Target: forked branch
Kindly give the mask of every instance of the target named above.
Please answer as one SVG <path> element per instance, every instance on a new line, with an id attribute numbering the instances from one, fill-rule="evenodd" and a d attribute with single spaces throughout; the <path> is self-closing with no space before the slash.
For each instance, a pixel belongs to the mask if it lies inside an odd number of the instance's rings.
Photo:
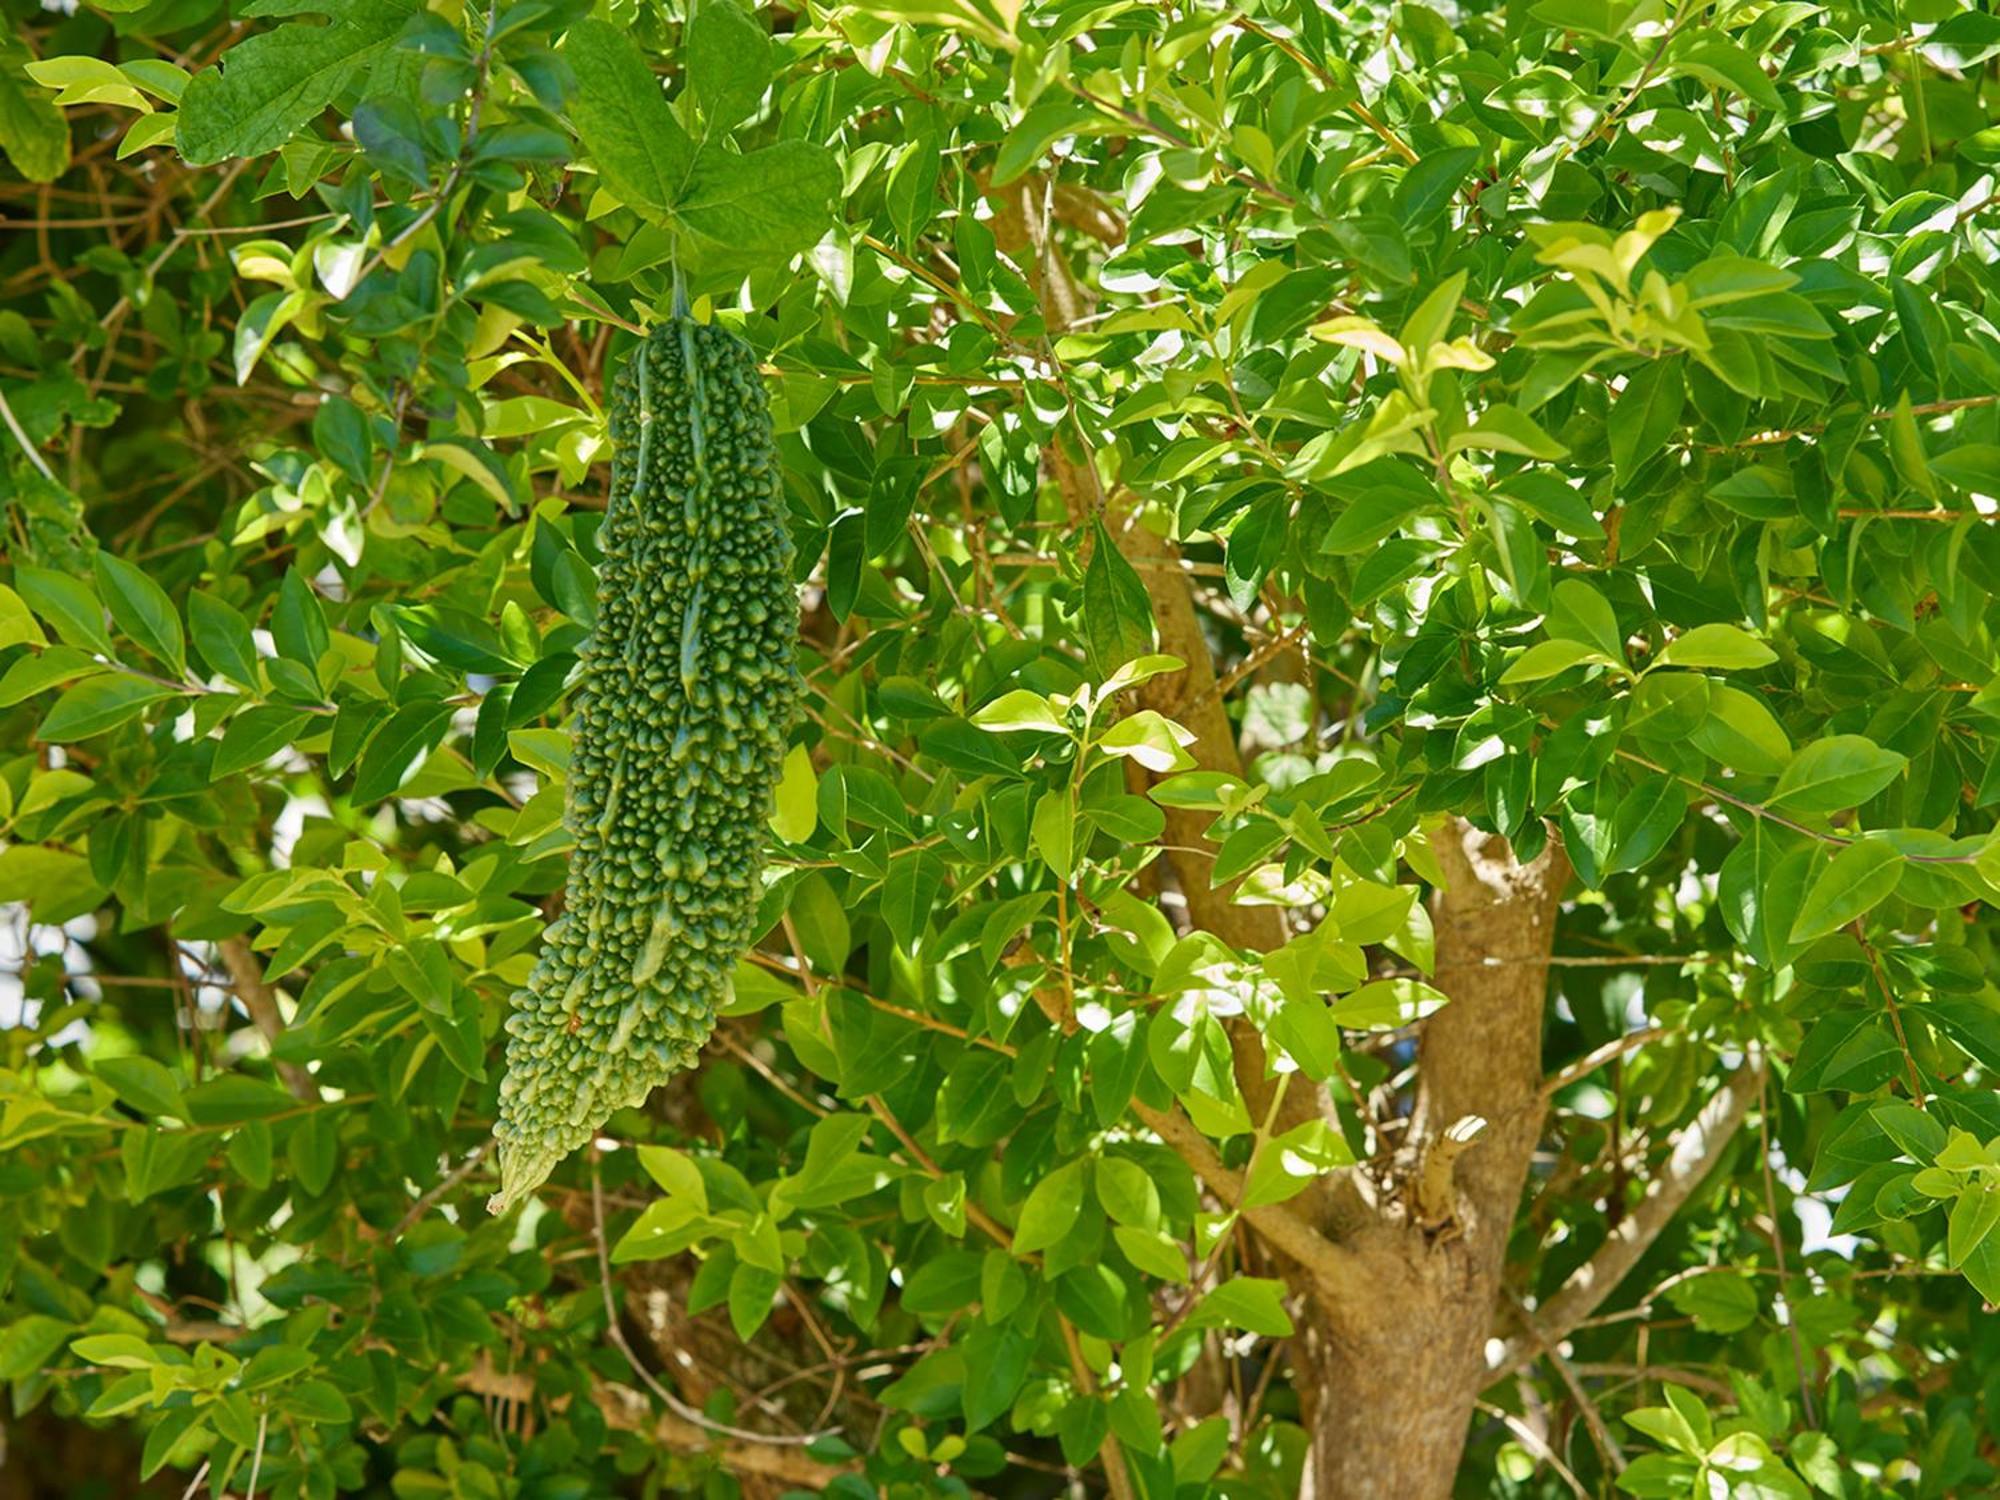
<path id="1" fill-rule="evenodd" d="M 1238 1213 L 1271 1244 L 1303 1268 L 1329 1309 L 1367 1294 L 1366 1282 L 1355 1253 L 1317 1231 L 1306 1220 L 1279 1203 L 1244 1209 L 1245 1185 L 1242 1175 L 1224 1164 L 1203 1135 L 1178 1111 L 1161 1112 L 1135 1101 L 1133 1112 L 1189 1165 L 1205 1185 L 1228 1207 Z"/>

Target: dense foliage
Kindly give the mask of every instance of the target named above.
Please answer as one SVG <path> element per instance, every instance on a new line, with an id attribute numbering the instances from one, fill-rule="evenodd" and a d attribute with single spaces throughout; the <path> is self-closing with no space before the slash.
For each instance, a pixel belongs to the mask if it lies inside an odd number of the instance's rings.
<path id="1" fill-rule="evenodd" d="M 1433 1256 L 1456 1254 L 1451 1162 L 1500 1148 L 1412 1112 L 1424 1018 L 1478 1003 L 1479 970 L 1553 960 L 1535 1082 L 1490 1126 L 1539 1141 L 1490 1314 L 1490 1383 L 1467 1418 L 1460 1495 L 1946 1497 L 2000 1486 L 2000 994 L 1992 983 L 2000 792 L 2000 329 L 2000 17 L 1948 0 L 1547 0 L 1511 5 L 1093 0 L 474 0 L 85 0 L 69 12 L 5 0 L 0 180 L 0 894 L 12 933 L 0 1031 L 0 1493 L 574 1497 L 683 1493 L 1292 1495 L 1344 1410 L 1399 1424 L 1398 1368 L 1328 1390 L 1307 1355 L 1357 1203 L 1410 1218 Z M 684 292 L 711 348 L 740 337 L 762 367 L 802 601 L 803 712 L 785 745 L 753 930 L 702 1056 L 500 1216 L 489 1214 L 508 1007 L 561 927 L 574 698 L 604 572 L 623 611 L 686 590 L 619 551 L 605 496 L 644 459 L 611 388 Z M 1553 937 L 1441 974 L 1458 819 L 1572 870 Z M 643 748 L 696 702 L 678 658 L 636 672 L 666 706 L 620 720 Z M 747 593 L 712 625 L 754 676 L 771 643 Z M 750 423 L 739 499 L 769 479 Z M 681 871 L 732 930 L 715 872 Z"/>

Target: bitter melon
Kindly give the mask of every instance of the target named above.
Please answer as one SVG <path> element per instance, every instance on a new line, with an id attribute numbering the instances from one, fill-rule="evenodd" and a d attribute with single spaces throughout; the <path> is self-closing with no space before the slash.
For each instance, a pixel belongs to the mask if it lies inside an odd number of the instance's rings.
<path id="1" fill-rule="evenodd" d="M 548 928 L 539 962 L 514 1002 L 496 1130 L 502 1188 L 489 1206 L 498 1213 L 536 1188 L 564 1156 L 589 1141 L 613 1111 L 639 1103 L 674 1072 L 692 1066 L 752 934 L 768 810 L 801 690 L 794 656 L 799 614 L 780 472 L 764 390 L 752 349 L 728 330 L 677 317 L 653 330 L 622 367 L 608 409 L 614 448 L 612 488 L 600 539 L 596 626 L 584 650 L 564 819 L 575 840 L 563 915 Z"/>

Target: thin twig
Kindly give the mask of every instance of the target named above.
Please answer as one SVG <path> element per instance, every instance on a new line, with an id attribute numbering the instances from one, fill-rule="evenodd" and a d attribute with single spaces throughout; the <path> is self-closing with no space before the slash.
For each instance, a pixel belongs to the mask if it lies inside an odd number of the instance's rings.
<path id="1" fill-rule="evenodd" d="M 248 1482 L 246 1500 L 254 1500 L 261 1470 L 261 1463 L 265 1447 L 270 1411 L 267 1405 L 260 1414 L 257 1437 L 252 1466 Z"/>
<path id="2" fill-rule="evenodd" d="M 388 1238 L 398 1240 L 426 1214 L 432 1207 L 476 1170 L 495 1146 L 495 1140 L 489 1135 L 463 1162 L 417 1200 L 395 1226 Z"/>
<path id="3" fill-rule="evenodd" d="M 0 416 L 20 447 L 31 463 L 45 479 L 53 483 L 57 482 L 52 468 L 30 440 L 7 400 L 4 391 L 0 391 Z"/>
<path id="4" fill-rule="evenodd" d="M 1669 1028 L 1655 1026 L 1628 1033 L 1597 1048 L 1551 1075 L 1543 1084 L 1542 1092 L 1545 1100 L 1626 1053 L 1671 1034 Z"/>
<path id="5" fill-rule="evenodd" d="M 617 1348 L 646 1388 L 680 1418 L 709 1432 L 747 1442 L 784 1447 L 806 1446 L 832 1434 L 824 1431 L 791 1436 L 762 1433 L 715 1421 L 664 1386 L 638 1357 L 623 1332 L 613 1296 L 606 1235 L 600 1170 L 593 1154 L 592 1169 L 592 1200 L 595 1249 L 607 1326 L 607 1338 Z"/>
<path id="6" fill-rule="evenodd" d="M 1484 1400 L 1475 1403 L 1479 1409 L 1499 1420 L 1529 1448 L 1550 1465 L 1580 1500 L 1590 1500 L 1589 1493 L 1547 1440 L 1529 1424 L 1520 1417 Z"/>
<path id="7" fill-rule="evenodd" d="M 1789 1301 L 1788 1276 L 1784 1229 L 1778 1210 L 1770 1146 L 1770 1082 L 1767 1074 L 1762 1084 L 1759 1109 L 1759 1157 L 1780 1287 Z M 1786 1322 L 1795 1366 L 1806 1427 L 1818 1427 L 1805 1353 L 1796 1315 L 1788 1309 Z"/>

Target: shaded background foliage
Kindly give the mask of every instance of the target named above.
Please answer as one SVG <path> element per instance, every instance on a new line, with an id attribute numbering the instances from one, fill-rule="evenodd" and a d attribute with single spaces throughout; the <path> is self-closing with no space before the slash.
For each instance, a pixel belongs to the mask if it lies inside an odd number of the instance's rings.
<path id="1" fill-rule="evenodd" d="M 1944 1496 L 1992 1489 L 2000 1284 L 2000 1024 L 1991 983 L 1996 407 L 1993 70 L 2000 18 L 1955 4 L 1157 5 L 947 0 L 816 6 L 340 3 L 85 5 L 66 15 L 11 1 L 0 91 L 6 592 L 0 594 L 0 890 L 15 934 L 0 1113 L 0 1372 L 14 1394 L 0 1481 L 24 1493 L 212 1493 L 580 1496 L 614 1493 L 1296 1494 L 1324 1405 L 1396 1416 L 1396 1384 L 1316 1391 L 1301 1356 L 1298 1233 L 1338 1235 L 1337 1189 L 1372 1187 L 1448 1246 L 1412 1164 L 1412 1036 L 1431 1010 L 1433 835 L 1451 814 L 1572 864 L 1542 1042 L 1552 1102 L 1492 1318 L 1495 1376 L 1472 1420 L 1458 1492 Z M 484 1215 L 500 1021 L 562 885 L 563 695 L 591 614 L 607 373 L 669 301 L 677 262 L 700 314 L 736 326 L 765 358 L 799 548 L 810 704 L 777 805 L 766 925 L 702 1069 L 614 1124 L 519 1216 Z M 1611 1302 L 1565 1296 L 1628 1219 L 1649 1228 Z M 1679 1214 L 1646 1218 L 1652 1183 L 1679 1182 Z"/>

